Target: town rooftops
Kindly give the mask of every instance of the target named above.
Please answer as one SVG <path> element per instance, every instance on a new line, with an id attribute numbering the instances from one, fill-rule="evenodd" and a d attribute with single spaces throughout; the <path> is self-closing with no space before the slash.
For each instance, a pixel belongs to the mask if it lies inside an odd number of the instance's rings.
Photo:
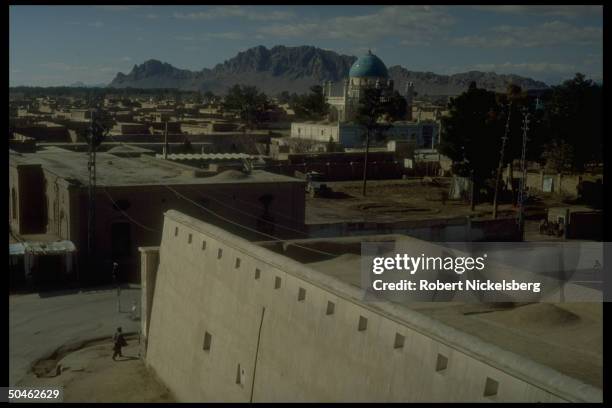
<path id="1" fill-rule="evenodd" d="M 264 183 L 305 183 L 297 179 L 260 170 L 253 170 L 250 174 L 228 171 L 211 176 L 203 177 L 194 176 L 194 171 L 182 165 L 169 161 L 143 157 L 135 158 L 124 158 L 108 153 L 99 152 L 96 156 L 97 186 L 109 186 L 170 185 L 190 184 L 195 185 L 205 184 Z M 57 149 L 58 150 L 42 151 L 35 153 L 10 153 L 9 158 L 10 166 L 40 164 L 43 169 L 64 179 L 79 183 L 84 187 L 88 184 L 88 155 L 84 153 L 68 151 Z"/>

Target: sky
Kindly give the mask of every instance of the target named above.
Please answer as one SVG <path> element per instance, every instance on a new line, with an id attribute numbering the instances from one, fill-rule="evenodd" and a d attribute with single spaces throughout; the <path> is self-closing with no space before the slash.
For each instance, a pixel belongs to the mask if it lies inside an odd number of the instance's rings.
<path id="1" fill-rule="evenodd" d="M 516 74 L 540 80 L 552 85 L 573 77 L 574 73 L 581 72 L 596 81 L 603 81 L 603 6 L 539 6 L 523 5 L 501 6 L 165 6 L 13 6 L 9 6 L 9 85 L 56 86 L 82 82 L 86 84 L 108 84 L 118 72 L 129 73 L 135 64 L 140 64 L 149 59 L 157 59 L 182 69 L 199 70 L 212 67 L 249 48 L 260 45 L 268 47 L 310 45 L 348 55 L 362 56 L 369 49 L 383 60 L 388 67 L 400 64 L 408 70 L 450 74 L 474 70 Z"/>

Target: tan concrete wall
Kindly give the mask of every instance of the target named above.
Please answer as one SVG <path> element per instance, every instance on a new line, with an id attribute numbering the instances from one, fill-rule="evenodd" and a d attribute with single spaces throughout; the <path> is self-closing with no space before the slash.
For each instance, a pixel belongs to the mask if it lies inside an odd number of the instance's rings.
<path id="1" fill-rule="evenodd" d="M 443 325 L 413 311 L 387 303 L 366 304 L 361 302 L 361 291 L 278 254 L 245 241 L 222 230 L 174 211 L 167 211 L 165 218 L 159 265 L 149 327 L 147 363 L 181 401 L 530 401 L 601 400 L 601 392 L 545 367 Z M 483 396 L 487 377 L 499 383 L 498 394 L 491 397 Z M 437 372 L 436 365 L 439 354 L 448 359 L 447 369 Z M 405 337 L 403 348 L 393 348 L 397 333 Z M 366 331 L 358 331 L 360 317 L 368 318 Z M 203 350 L 206 331 L 211 335 L 210 350 Z M 335 304 L 334 314 L 326 315 L 328 301 Z M 305 299 L 298 300 L 299 289 L 305 289 Z M 274 288 L 277 277 L 281 279 L 280 288 Z M 239 377 L 238 367 L 245 372 Z"/>
<path id="2" fill-rule="evenodd" d="M 584 181 L 595 181 L 603 177 L 599 175 L 583 174 L 564 174 L 539 171 L 541 172 L 527 172 L 527 187 L 535 191 L 543 191 L 545 178 L 552 178 L 552 193 L 572 196 L 574 197 L 578 196 L 578 186 L 581 180 Z M 513 177 L 518 179 L 522 178 L 522 171 L 513 170 Z M 504 178 L 507 182 L 508 175 L 508 171 L 507 167 L 504 171 Z"/>
<path id="3" fill-rule="evenodd" d="M 338 125 L 328 125 L 309 123 L 299 123 L 295 122 L 291 124 L 291 137 L 324 142 L 329 142 L 330 138 L 331 138 L 333 142 L 339 142 L 339 130 Z"/>

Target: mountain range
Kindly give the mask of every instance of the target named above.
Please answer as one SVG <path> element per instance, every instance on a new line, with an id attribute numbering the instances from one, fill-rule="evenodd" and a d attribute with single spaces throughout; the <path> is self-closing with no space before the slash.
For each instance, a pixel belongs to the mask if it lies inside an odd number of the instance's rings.
<path id="1" fill-rule="evenodd" d="M 108 85 L 106 84 L 101 83 L 91 84 L 86 84 L 81 81 L 77 81 L 69 85 L 67 85 L 67 87 L 80 88 L 96 88 L 105 87 Z"/>
<path id="2" fill-rule="evenodd" d="M 307 92 L 310 86 L 329 81 L 338 82 L 347 77 L 350 68 L 357 58 L 310 46 L 300 46 L 296 47 L 276 46 L 269 49 L 263 46 L 258 46 L 239 53 L 234 57 L 210 69 L 206 68 L 199 71 L 193 71 L 177 68 L 168 63 L 152 59 L 134 67 L 129 74 L 118 73 L 108 86 L 114 88 L 173 88 L 187 90 L 211 91 L 215 93 L 223 93 L 234 84 L 255 85 L 267 94 L 274 95 L 284 91 L 300 93 Z M 400 65 L 388 67 L 389 77 L 394 80 L 395 88 L 403 93 L 407 82 L 413 82 L 418 95 L 438 96 L 457 95 L 466 90 L 471 82 L 475 81 L 479 87 L 500 92 L 505 91 L 508 84 L 513 83 L 526 90 L 545 89 L 549 86 L 543 82 L 516 75 L 474 71 L 449 75 L 441 75 L 430 72 L 410 71 Z"/>

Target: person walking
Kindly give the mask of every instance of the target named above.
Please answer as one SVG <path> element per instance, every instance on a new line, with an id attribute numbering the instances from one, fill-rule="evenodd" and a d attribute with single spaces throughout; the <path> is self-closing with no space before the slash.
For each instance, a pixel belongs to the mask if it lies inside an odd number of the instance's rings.
<path id="1" fill-rule="evenodd" d="M 112 359 L 115 360 L 117 356 L 122 357 L 122 347 L 128 346 L 127 345 L 127 343 L 123 335 L 121 327 L 118 327 L 116 332 L 114 333 L 113 338 L 113 344 L 114 342 L 113 349 L 113 354 Z"/>

